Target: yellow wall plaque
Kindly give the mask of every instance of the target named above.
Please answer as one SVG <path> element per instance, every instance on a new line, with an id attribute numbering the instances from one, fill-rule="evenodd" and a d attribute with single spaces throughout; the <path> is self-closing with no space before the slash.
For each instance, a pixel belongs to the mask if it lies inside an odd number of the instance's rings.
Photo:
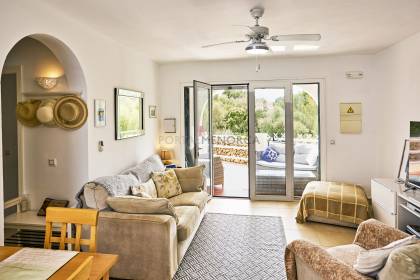
<path id="1" fill-rule="evenodd" d="M 362 104 L 360 103 L 340 103 L 340 131 L 341 133 L 350 134 L 354 134 L 361 133 L 362 131 Z"/>

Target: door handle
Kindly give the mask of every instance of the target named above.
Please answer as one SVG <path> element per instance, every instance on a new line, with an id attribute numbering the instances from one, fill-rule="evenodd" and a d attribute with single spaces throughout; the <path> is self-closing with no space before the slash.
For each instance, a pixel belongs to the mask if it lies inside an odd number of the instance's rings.
<path id="1" fill-rule="evenodd" d="M 6 156 L 10 156 L 11 155 L 11 151 L 9 150 L 5 150 L 4 155 Z"/>

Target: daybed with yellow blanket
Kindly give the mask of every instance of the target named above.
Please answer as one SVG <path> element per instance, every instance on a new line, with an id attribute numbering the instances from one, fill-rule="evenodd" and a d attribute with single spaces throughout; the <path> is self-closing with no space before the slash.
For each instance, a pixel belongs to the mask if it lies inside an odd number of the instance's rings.
<path id="1" fill-rule="evenodd" d="M 312 221 L 338 225 L 351 227 L 355 227 L 362 222 L 370 218 L 370 208 L 368 199 L 362 187 L 357 185 L 334 182 L 314 181 L 308 183 L 302 195 L 296 219 L 297 223 L 303 223 L 307 221 Z"/>

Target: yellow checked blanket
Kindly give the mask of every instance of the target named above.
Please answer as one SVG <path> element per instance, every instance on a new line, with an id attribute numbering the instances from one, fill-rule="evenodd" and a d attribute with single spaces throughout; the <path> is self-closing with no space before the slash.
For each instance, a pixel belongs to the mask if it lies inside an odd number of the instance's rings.
<path id="1" fill-rule="evenodd" d="M 302 195 L 296 219 L 298 223 L 305 223 L 309 217 L 312 221 L 311 217 L 318 218 L 326 222 L 330 220 L 344 223 L 357 225 L 370 218 L 371 215 L 369 202 L 363 188 L 357 185 L 334 182 L 315 181 L 308 183 Z"/>

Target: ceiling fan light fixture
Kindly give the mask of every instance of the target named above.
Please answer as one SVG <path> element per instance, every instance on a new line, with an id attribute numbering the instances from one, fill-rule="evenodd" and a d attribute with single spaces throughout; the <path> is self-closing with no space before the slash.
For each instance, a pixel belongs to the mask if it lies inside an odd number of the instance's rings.
<path id="1" fill-rule="evenodd" d="M 256 55 L 260 55 L 265 54 L 269 52 L 269 47 L 263 42 L 256 42 L 249 44 L 245 49 L 247 53 Z"/>
<path id="2" fill-rule="evenodd" d="M 276 45 L 272 45 L 274 46 L 270 46 L 270 49 L 274 52 L 282 52 L 286 51 L 287 46 L 286 48 L 286 46 Z"/>
<path id="3" fill-rule="evenodd" d="M 318 45 L 309 45 L 303 44 L 301 45 L 295 45 L 293 49 L 295 51 L 314 51 L 319 49 L 321 47 Z"/>

